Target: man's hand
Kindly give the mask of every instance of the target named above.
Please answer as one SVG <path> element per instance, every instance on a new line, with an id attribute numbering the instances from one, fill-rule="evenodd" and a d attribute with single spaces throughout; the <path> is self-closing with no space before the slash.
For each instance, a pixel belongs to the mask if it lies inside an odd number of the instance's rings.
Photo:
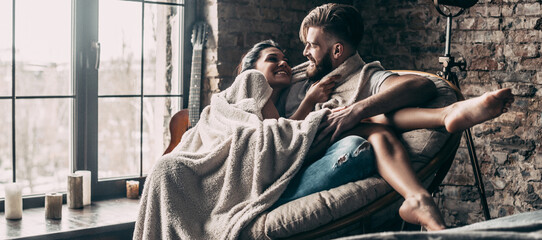
<path id="1" fill-rule="evenodd" d="M 325 102 L 329 99 L 331 93 L 335 85 L 335 81 L 340 78 L 340 75 L 333 75 L 335 76 L 328 77 L 314 83 L 311 86 L 307 92 L 305 98 L 309 103 L 313 104 Z"/>
<path id="2" fill-rule="evenodd" d="M 332 134 L 330 140 L 331 143 L 335 142 L 341 135 L 344 132 L 351 129 L 357 125 L 363 119 L 358 119 L 359 114 L 356 114 L 352 111 L 355 109 L 351 106 L 349 107 L 342 107 L 333 109 L 331 113 L 324 118 L 319 127 L 319 131 L 318 135 L 316 139 L 316 143 L 318 143 L 328 136 L 330 134 Z"/>

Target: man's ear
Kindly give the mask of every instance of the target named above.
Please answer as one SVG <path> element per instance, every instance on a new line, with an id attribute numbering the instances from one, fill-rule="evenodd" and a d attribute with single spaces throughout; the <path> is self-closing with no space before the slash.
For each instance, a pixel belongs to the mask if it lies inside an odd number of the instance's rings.
<path id="1" fill-rule="evenodd" d="M 335 43 L 332 47 L 332 57 L 335 59 L 339 59 L 344 54 L 345 48 L 344 50 L 344 45 L 340 43 Z"/>

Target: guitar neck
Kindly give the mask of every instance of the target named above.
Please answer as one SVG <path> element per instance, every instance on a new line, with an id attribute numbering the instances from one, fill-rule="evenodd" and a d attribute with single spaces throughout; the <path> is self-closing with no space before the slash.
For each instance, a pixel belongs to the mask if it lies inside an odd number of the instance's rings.
<path id="1" fill-rule="evenodd" d="M 199 119 L 200 105 L 200 99 L 201 79 L 202 67 L 201 69 L 202 61 L 202 49 L 198 49 L 194 48 L 192 57 L 191 76 L 189 95 L 189 99 L 188 104 L 190 125 L 193 126 L 196 124 Z"/>

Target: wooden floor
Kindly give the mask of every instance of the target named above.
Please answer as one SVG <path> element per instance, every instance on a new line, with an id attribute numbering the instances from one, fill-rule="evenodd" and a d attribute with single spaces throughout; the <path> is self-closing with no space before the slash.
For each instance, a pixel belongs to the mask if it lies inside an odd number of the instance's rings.
<path id="1" fill-rule="evenodd" d="M 131 239 L 134 226 L 138 210 L 139 199 L 134 199 L 120 198 L 95 202 L 81 209 L 69 209 L 65 203 L 63 206 L 61 220 L 55 220 L 45 219 L 45 208 L 24 209 L 22 220 L 5 220 L 4 213 L 0 213 L 0 239 Z"/>

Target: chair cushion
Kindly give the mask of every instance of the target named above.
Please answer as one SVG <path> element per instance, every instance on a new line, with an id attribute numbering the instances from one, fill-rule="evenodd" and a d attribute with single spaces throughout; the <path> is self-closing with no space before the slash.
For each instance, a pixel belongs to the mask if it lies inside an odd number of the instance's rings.
<path id="1" fill-rule="evenodd" d="M 393 190 L 379 175 L 365 179 L 353 182 L 325 191 L 315 193 L 280 206 L 269 212 L 264 212 L 243 230 L 242 238 L 259 239 L 268 239 L 281 238 L 316 229 L 322 226 L 362 208 Z M 418 170 L 428 163 L 442 147 L 450 135 L 443 127 L 438 129 L 422 129 L 403 133 L 401 137 L 408 152 L 409 152 L 414 169 Z M 434 100 L 421 107 L 430 108 L 436 108 L 446 106 L 457 101 L 456 93 L 445 81 L 434 75 L 421 72 L 402 72 L 398 74 L 414 73 L 425 76 L 432 80 L 437 87 L 438 95 Z M 395 204 L 391 209 L 396 212 L 399 205 Z M 429 184 L 428 179 L 423 180 L 425 185 Z M 380 219 L 376 222 L 384 222 L 386 219 Z M 388 213 L 379 217 L 389 217 Z"/>

